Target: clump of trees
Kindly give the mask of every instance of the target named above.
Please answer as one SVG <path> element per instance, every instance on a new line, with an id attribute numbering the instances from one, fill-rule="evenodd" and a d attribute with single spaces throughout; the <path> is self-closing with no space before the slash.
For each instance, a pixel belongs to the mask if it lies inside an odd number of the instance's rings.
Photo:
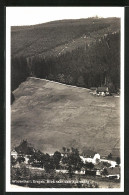
<path id="1" fill-rule="evenodd" d="M 21 163 L 19 167 L 15 168 L 11 167 L 11 180 L 12 180 L 15 179 L 13 180 L 30 179 L 31 177 L 31 173 L 30 169 L 25 166 L 25 164 Z"/>
<path id="2" fill-rule="evenodd" d="M 20 141 L 22 142 L 18 145 L 20 146 L 15 147 L 16 152 L 19 154 L 33 155 L 35 153 L 35 149 L 34 148 L 27 140 L 22 140 L 24 141 Z"/>
<path id="3" fill-rule="evenodd" d="M 64 147 L 63 146 L 64 155 L 62 159 L 62 163 L 67 167 L 70 179 L 71 177 L 72 179 L 73 174 L 74 176 L 75 171 L 81 171 L 81 169 L 83 166 L 84 165 L 80 157 L 78 149 L 72 147 L 70 151 L 69 147 L 68 149 Z"/>
<path id="4" fill-rule="evenodd" d="M 14 165 L 18 162 L 21 163 L 25 161 L 24 155 L 27 155 L 29 159 L 28 163 L 35 167 L 40 167 L 44 168 L 46 172 L 50 172 L 54 170 L 59 168 L 59 164 L 61 159 L 61 153 L 57 151 L 51 157 L 50 155 L 46 153 L 47 154 L 42 153 L 41 151 L 34 148 L 27 140 L 23 140 L 19 145 L 20 146 L 15 147 L 15 151 L 20 155 L 16 161 L 11 155 L 11 161 L 12 165 Z"/>

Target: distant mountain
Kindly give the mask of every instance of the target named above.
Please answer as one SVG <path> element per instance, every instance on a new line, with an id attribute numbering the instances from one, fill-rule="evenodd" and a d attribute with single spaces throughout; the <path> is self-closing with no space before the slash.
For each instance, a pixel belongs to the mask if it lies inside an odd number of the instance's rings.
<path id="1" fill-rule="evenodd" d="M 89 19 L 69 20 L 63 20 L 40 24 L 36 25 L 28 26 L 12 26 L 11 31 L 11 53 L 13 57 L 16 56 L 27 56 L 25 57 L 35 56 L 41 54 L 41 55 L 58 54 L 64 46 L 66 44 L 70 44 L 67 50 L 72 49 L 69 47 L 74 47 L 78 46 L 78 41 L 80 45 L 81 44 L 84 44 L 84 37 L 86 34 L 88 41 L 96 39 L 103 36 L 106 33 L 118 32 L 120 29 L 120 19 L 118 18 L 87 18 Z M 74 44 L 71 43 L 75 40 Z"/>
<path id="2" fill-rule="evenodd" d="M 120 146 L 120 117 L 119 113 L 120 105 L 119 98 L 115 98 L 111 96 L 103 98 L 104 97 L 96 97 L 90 94 L 88 89 L 84 88 L 71 86 L 46 80 L 31 77 L 21 84 L 14 92 L 15 100 L 12 105 L 11 120 L 11 137 L 12 147 L 19 145 L 19 142 L 27 139 L 31 143 L 37 148 L 44 152 L 52 153 L 65 147 L 77 147 L 81 152 L 85 148 L 85 153 L 90 150 L 97 152 L 104 156 L 109 154 L 115 148 L 117 143 L 118 150 Z"/>
<path id="3" fill-rule="evenodd" d="M 114 93 L 120 88 L 120 18 L 87 18 L 89 19 L 69 20 L 64 20 L 51 22 L 37 25 L 27 26 L 17 26 L 11 28 L 11 83 L 12 91 L 18 87 L 21 82 L 25 81 L 28 76 L 33 76 L 46 79 L 57 81 L 63 83 L 89 88 L 94 86 L 99 87 L 97 86 L 108 85 Z"/>

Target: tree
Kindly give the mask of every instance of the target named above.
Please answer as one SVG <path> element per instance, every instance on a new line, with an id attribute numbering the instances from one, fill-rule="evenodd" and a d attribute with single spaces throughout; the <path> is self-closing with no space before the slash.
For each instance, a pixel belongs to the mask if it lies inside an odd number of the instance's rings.
<path id="1" fill-rule="evenodd" d="M 75 170 L 74 169 L 72 165 L 70 163 L 68 166 L 68 170 L 69 176 L 71 179 L 73 175 Z"/>
<path id="2" fill-rule="evenodd" d="M 108 156 L 108 159 L 111 160 L 112 159 L 112 155 L 111 152 Z"/>
<path id="3" fill-rule="evenodd" d="M 70 177 L 72 177 L 74 173 L 76 170 L 79 171 L 80 171 L 83 166 L 83 163 L 80 157 L 78 149 L 71 148 L 71 151 L 68 155 L 67 160 L 68 172 Z"/>
<path id="4" fill-rule="evenodd" d="M 62 147 L 63 152 L 65 155 L 66 151 L 66 147 Z"/>
<path id="5" fill-rule="evenodd" d="M 17 57 L 12 57 L 11 60 L 11 90 L 13 91 L 18 87 L 20 83 L 26 80 L 26 79 L 29 75 L 29 70 L 27 65 L 27 61 L 25 57 L 21 56 Z"/>
<path id="6" fill-rule="evenodd" d="M 58 74 L 57 77 L 57 81 L 63 83 L 65 83 L 65 79 L 64 74 Z"/>
<path id="7" fill-rule="evenodd" d="M 73 84 L 74 82 L 73 77 L 69 75 L 68 75 L 66 79 L 66 83 L 69 84 Z"/>
<path id="8" fill-rule="evenodd" d="M 115 88 L 115 84 L 114 86 L 113 82 L 109 82 L 111 83 L 107 83 L 109 84 L 107 85 L 109 89 L 110 93 L 112 93 L 116 92 Z"/>
<path id="9" fill-rule="evenodd" d="M 117 157 L 116 160 L 116 161 L 119 166 L 120 162 L 120 157 Z"/>
<path id="10" fill-rule="evenodd" d="M 30 143 L 29 144 L 27 140 L 23 140 L 20 144 L 19 146 L 15 147 L 16 152 L 19 154 L 30 154 L 30 155 L 34 154 L 35 149 L 32 147 Z"/>
<path id="11" fill-rule="evenodd" d="M 29 157 L 29 161 L 28 162 L 34 166 L 38 166 L 43 167 L 44 165 L 44 160 L 45 162 L 44 158 L 45 160 L 45 154 L 40 151 L 41 150 L 36 150 L 34 154 Z"/>
<path id="12" fill-rule="evenodd" d="M 50 80 L 54 80 L 54 75 L 50 73 L 48 76 L 49 81 Z"/>
<path id="13" fill-rule="evenodd" d="M 90 170 L 94 168 L 94 164 L 91 162 L 87 162 L 85 165 L 86 168 L 90 169 Z"/>
<path id="14" fill-rule="evenodd" d="M 56 151 L 53 156 L 53 158 L 56 169 L 59 168 L 59 164 L 61 159 L 61 153 L 57 151 Z"/>
<path id="15" fill-rule="evenodd" d="M 26 178 L 24 179 L 30 178 L 31 173 L 28 167 L 27 169 L 25 165 L 21 163 L 20 167 L 21 168 L 17 169 L 17 173 L 20 178 Z"/>
<path id="16" fill-rule="evenodd" d="M 55 170 L 55 166 L 53 157 L 51 157 L 47 154 L 43 157 L 45 157 L 44 160 L 44 168 L 47 173 L 49 173 Z"/>
<path id="17" fill-rule="evenodd" d="M 102 173 L 104 176 L 109 174 L 108 173 L 108 172 L 106 168 L 104 168 Z"/>
<path id="18" fill-rule="evenodd" d="M 35 159 L 34 155 L 33 155 L 29 157 L 28 163 L 34 165 L 34 161 Z"/>
<path id="19" fill-rule="evenodd" d="M 69 154 L 70 150 L 70 149 L 68 148 L 66 149 Z"/>
<path id="20" fill-rule="evenodd" d="M 78 86 L 84 86 L 85 84 L 83 76 L 79 76 L 77 83 Z"/>
<path id="21" fill-rule="evenodd" d="M 11 154 L 11 164 L 13 167 L 16 163 L 16 160 Z"/>
<path id="22" fill-rule="evenodd" d="M 21 163 L 25 161 L 25 158 L 23 157 L 18 157 L 17 160 L 17 162 Z"/>

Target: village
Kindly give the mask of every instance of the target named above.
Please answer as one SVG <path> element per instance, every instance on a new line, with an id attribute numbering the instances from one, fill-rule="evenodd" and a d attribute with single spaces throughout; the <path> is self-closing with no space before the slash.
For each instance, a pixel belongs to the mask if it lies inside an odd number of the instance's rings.
<path id="1" fill-rule="evenodd" d="M 19 166 L 23 163 L 25 167 L 30 169 L 31 170 L 45 171 L 51 173 L 49 172 L 55 171 L 56 173 L 60 173 L 70 175 L 70 176 L 75 175 L 80 175 L 84 177 L 90 176 L 99 178 L 112 180 L 116 180 L 120 181 L 120 169 L 121 165 L 120 162 L 120 158 L 118 157 L 114 160 L 111 153 L 109 154 L 107 158 L 101 158 L 100 154 L 96 153 L 95 154 L 91 156 L 87 155 L 80 155 L 77 149 L 72 148 L 70 151 L 70 149 L 66 149 L 61 152 L 56 151 L 54 154 L 44 154 L 39 151 L 35 150 L 34 148 L 26 146 L 30 149 L 29 150 L 24 147 L 24 153 L 22 148 L 21 147 L 17 147 L 11 151 L 11 162 L 12 168 L 16 169 L 21 167 Z M 27 141 L 24 141 L 20 144 L 22 144 Z M 31 152 L 26 152 L 26 151 L 30 151 Z"/>

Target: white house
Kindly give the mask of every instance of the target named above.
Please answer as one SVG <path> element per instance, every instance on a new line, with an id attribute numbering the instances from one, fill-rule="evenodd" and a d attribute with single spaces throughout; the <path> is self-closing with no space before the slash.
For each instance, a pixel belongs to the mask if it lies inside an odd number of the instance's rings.
<path id="1" fill-rule="evenodd" d="M 29 155 L 25 155 L 25 157 L 24 155 L 25 161 L 24 161 L 27 165 L 29 160 L 28 156 Z"/>
<path id="2" fill-rule="evenodd" d="M 100 156 L 97 152 L 97 154 L 95 154 L 93 158 L 88 158 L 81 156 L 79 157 L 82 159 L 83 163 L 89 163 L 98 164 L 96 163 L 100 162 Z"/>
<path id="3" fill-rule="evenodd" d="M 18 158 L 18 154 L 14 148 L 11 152 L 11 157 L 12 155 L 14 159 L 17 159 Z"/>
<path id="4" fill-rule="evenodd" d="M 112 165 L 111 166 L 111 167 L 115 167 L 117 165 L 116 161 L 104 159 L 100 159 L 101 162 L 106 162 Z"/>
<path id="5" fill-rule="evenodd" d="M 98 153 L 94 155 L 92 163 L 95 164 L 96 164 L 100 162 L 100 155 Z"/>

